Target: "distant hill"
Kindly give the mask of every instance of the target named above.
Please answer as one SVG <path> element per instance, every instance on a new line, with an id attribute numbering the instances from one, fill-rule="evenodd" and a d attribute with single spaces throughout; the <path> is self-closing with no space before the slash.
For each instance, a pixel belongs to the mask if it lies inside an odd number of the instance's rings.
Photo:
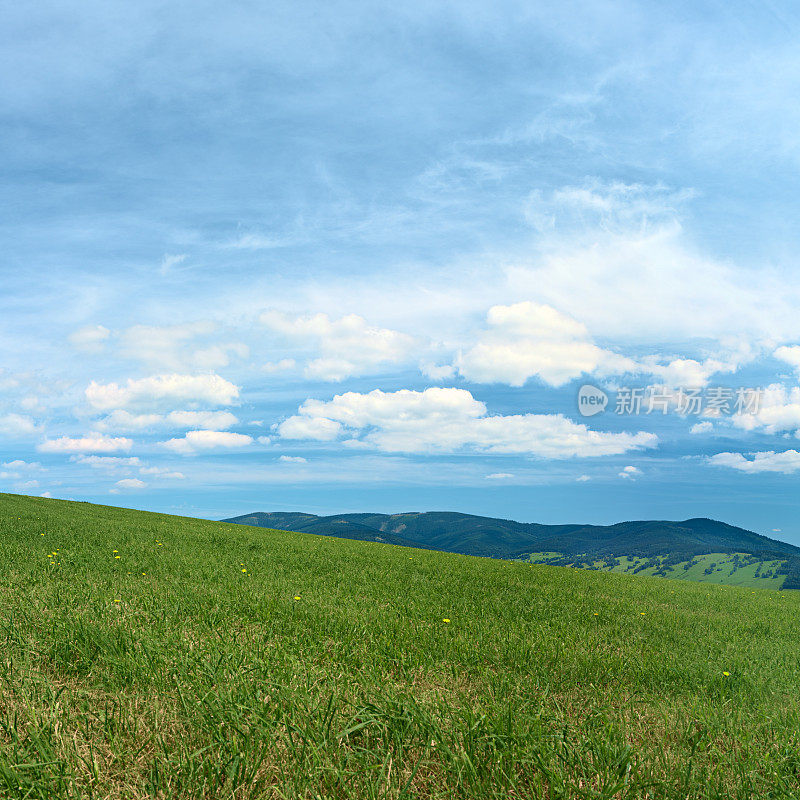
<path id="1" fill-rule="evenodd" d="M 682 521 L 648 520 L 622 522 L 609 526 L 578 524 L 550 525 L 519 522 L 452 512 L 413 512 L 397 514 L 377 514 L 361 513 L 324 516 L 285 512 L 260 512 L 231 518 L 224 522 L 343 538 L 384 542 L 398 545 L 502 559 L 528 559 L 546 563 L 602 569 L 621 568 L 617 560 L 628 556 L 631 570 L 661 575 L 681 564 L 693 566 L 692 559 L 711 554 L 741 554 L 755 560 L 780 562 L 769 572 L 787 576 L 783 588 L 800 588 L 800 548 L 723 522 L 705 518 L 695 518 Z"/>

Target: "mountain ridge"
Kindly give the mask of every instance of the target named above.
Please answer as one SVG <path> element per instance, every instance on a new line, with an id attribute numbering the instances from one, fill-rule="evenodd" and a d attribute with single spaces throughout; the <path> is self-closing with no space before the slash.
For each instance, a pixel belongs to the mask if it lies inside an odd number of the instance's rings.
<path id="1" fill-rule="evenodd" d="M 322 516 L 297 512 L 259 512 L 228 518 L 224 522 L 350 538 L 361 538 L 472 555 L 506 558 L 519 558 L 528 552 L 550 550 L 570 555 L 587 555 L 610 556 L 631 554 L 649 556 L 679 553 L 693 554 L 726 551 L 800 558 L 800 547 L 707 517 L 695 517 L 684 520 L 630 520 L 607 525 L 572 523 L 552 525 L 449 512 L 405 512 L 393 514 L 349 513 Z"/>
<path id="2" fill-rule="evenodd" d="M 800 547 L 707 517 L 695 517 L 684 520 L 632 520 L 606 525 L 575 523 L 548 525 L 453 512 L 353 513 L 322 516 L 298 512 L 257 512 L 227 519 L 223 522 L 326 536 L 379 542 L 402 546 L 508 560 L 528 560 L 538 563 L 721 582 L 733 582 L 731 576 L 737 571 L 736 581 L 748 580 L 755 586 L 780 578 L 782 589 L 800 589 Z"/>

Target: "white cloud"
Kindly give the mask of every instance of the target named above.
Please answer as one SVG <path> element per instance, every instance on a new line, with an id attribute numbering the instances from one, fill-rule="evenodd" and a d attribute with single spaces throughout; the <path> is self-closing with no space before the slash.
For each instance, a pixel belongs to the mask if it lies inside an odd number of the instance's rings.
<path id="1" fill-rule="evenodd" d="M 75 455 L 70 457 L 70 461 L 87 465 L 96 469 L 102 469 L 110 471 L 115 471 L 119 469 L 128 469 L 134 467 L 139 467 L 143 464 L 138 457 L 122 457 L 108 456 L 86 455 Z"/>
<path id="2" fill-rule="evenodd" d="M 299 346 L 316 350 L 321 355 L 306 362 L 304 372 L 307 378 L 326 381 L 341 381 L 348 377 L 372 373 L 386 366 L 405 362 L 409 360 L 418 344 L 416 338 L 394 330 L 370 326 L 363 317 L 352 314 L 334 320 L 324 313 L 307 316 L 292 316 L 279 311 L 271 310 L 260 314 L 260 322 L 271 331 Z"/>
<path id="3" fill-rule="evenodd" d="M 642 359 L 641 369 L 662 380 L 667 387 L 699 388 L 707 385 L 712 376 L 719 374 L 728 374 L 736 372 L 742 365 L 754 359 L 759 351 L 745 340 L 727 337 L 720 343 L 720 352 L 701 361 L 689 358 L 675 358 L 665 363 L 659 363 L 660 359 L 656 356 L 649 356 Z"/>
<path id="4" fill-rule="evenodd" d="M 185 476 L 183 473 L 160 467 L 143 467 L 139 470 L 142 475 L 151 475 L 162 478 L 184 480 Z"/>
<path id="5" fill-rule="evenodd" d="M 622 471 L 618 473 L 618 476 L 624 479 L 634 479 L 638 476 L 642 474 L 640 469 L 634 466 L 630 465 L 625 467 L 624 467 Z"/>
<path id="6" fill-rule="evenodd" d="M 229 364 L 232 358 L 246 358 L 249 354 L 249 347 L 239 342 L 224 342 L 214 341 L 210 338 L 218 335 L 218 324 L 207 319 L 194 322 L 163 326 L 135 325 L 119 333 L 119 351 L 121 356 L 142 362 L 154 368 L 208 370 L 223 368 Z"/>
<path id="7" fill-rule="evenodd" d="M 307 459 L 299 456 L 295 456 L 281 455 L 278 460 L 282 462 L 293 463 L 307 463 Z"/>
<path id="8" fill-rule="evenodd" d="M 800 374 L 800 346 L 796 345 L 790 346 L 782 346 L 776 349 L 773 355 L 778 359 L 790 365 Z"/>
<path id="9" fill-rule="evenodd" d="M 517 296 L 536 298 L 585 323 L 596 334 L 622 342 L 684 341 L 734 336 L 756 341 L 796 339 L 798 328 L 796 309 L 800 300 L 800 286 L 790 283 L 776 270 L 765 268 L 755 272 L 708 258 L 690 245 L 676 219 L 667 219 L 652 225 L 567 229 L 549 236 L 534 264 L 510 266 L 507 271 L 508 286 Z"/>
<path id="10" fill-rule="evenodd" d="M 499 305 L 491 307 L 487 316 L 488 328 L 480 333 L 477 343 L 466 350 L 457 360 L 459 373 L 470 381 L 485 383 L 498 382 L 520 387 L 530 378 L 537 377 L 548 384 L 557 387 L 582 375 L 604 376 L 640 373 L 652 375 L 668 386 L 697 387 L 705 386 L 713 374 L 734 372 L 744 363 L 754 357 L 755 350 L 744 340 L 728 341 L 724 353 L 701 361 L 690 358 L 674 358 L 665 362 L 663 357 L 654 355 L 633 359 L 597 345 L 593 342 L 584 324 L 550 306 L 524 301 L 509 306 Z"/>
<path id="11" fill-rule="evenodd" d="M 227 411 L 173 411 L 166 414 L 133 414 L 125 410 L 119 409 L 97 422 L 96 428 L 106 431 L 132 431 L 148 429 L 173 428 L 177 429 L 199 428 L 221 430 L 231 427 L 239 422 L 238 418 Z"/>
<path id="12" fill-rule="evenodd" d="M 773 384 L 762 390 L 757 413 L 748 413 L 734 414 L 729 418 L 733 425 L 744 430 L 760 430 L 772 434 L 787 431 L 800 431 L 800 387 L 794 387 L 788 388 L 780 384 Z"/>
<path id="13" fill-rule="evenodd" d="M 12 413 L 0 416 L 0 435 L 4 435 L 12 437 L 17 436 L 26 436 L 37 433 L 41 430 L 41 426 L 28 416 Z"/>
<path id="14" fill-rule="evenodd" d="M 122 479 L 116 482 L 115 486 L 119 490 L 137 490 L 146 488 L 147 484 L 142 480 L 135 478 L 125 478 L 127 479 Z"/>
<path id="15" fill-rule="evenodd" d="M 277 430 L 280 437 L 288 439 L 308 439 L 320 441 L 332 441 L 338 438 L 343 430 L 339 422 L 322 417 L 315 417 L 304 415 L 291 417 L 278 425 Z"/>
<path id="16" fill-rule="evenodd" d="M 296 366 L 295 360 L 290 358 L 285 358 L 275 362 L 266 362 L 262 367 L 263 371 L 269 374 L 293 370 Z"/>
<path id="17" fill-rule="evenodd" d="M 586 474 L 582 474 L 576 478 L 577 483 L 578 482 L 587 482 L 591 480 L 591 476 L 590 476 Z"/>
<path id="18" fill-rule="evenodd" d="M 248 435 L 229 432 L 205 430 L 188 431 L 184 438 L 175 438 L 159 443 L 164 447 L 178 453 L 188 455 L 203 451 L 217 449 L 232 449 L 244 447 L 253 443 L 253 438 Z"/>
<path id="19" fill-rule="evenodd" d="M 497 473 L 486 474 L 485 478 L 491 480 L 501 480 L 510 478 L 514 478 L 514 474 L 510 473 L 499 472 Z"/>
<path id="20" fill-rule="evenodd" d="M 132 439 L 121 437 L 113 437 L 92 433 L 84 437 L 77 438 L 63 437 L 43 441 L 37 448 L 40 452 L 57 453 L 104 453 L 130 450 L 133 444 Z"/>
<path id="21" fill-rule="evenodd" d="M 658 437 L 649 433 L 610 433 L 594 431 L 561 415 L 488 415 L 486 406 L 465 390 L 452 388 L 429 388 L 423 391 L 402 390 L 388 393 L 378 390 L 365 394 L 349 392 L 336 396 L 329 402 L 310 399 L 301 405 L 296 416 L 289 418 L 277 427 L 279 435 L 285 438 L 304 438 L 329 441 L 343 433 L 352 434 L 354 444 L 394 452 L 453 452 L 464 448 L 486 453 L 520 453 L 546 458 L 611 455 L 656 445 Z"/>
<path id="22" fill-rule="evenodd" d="M 250 233 L 239 236 L 237 239 L 228 242 L 225 246 L 229 248 L 236 249 L 254 250 L 271 249 L 284 247 L 291 243 L 291 239 L 278 237 L 266 236 L 261 234 Z"/>
<path id="23" fill-rule="evenodd" d="M 88 455 L 72 455 L 69 460 L 73 462 L 87 465 L 94 469 L 101 469 L 110 474 L 129 474 L 136 469 L 141 475 L 151 475 L 164 478 L 184 479 L 185 477 L 182 473 L 173 471 L 168 468 L 162 467 L 148 466 L 137 457 L 124 457 Z"/>
<path id="24" fill-rule="evenodd" d="M 599 347 L 592 342 L 584 325 L 549 306 L 525 301 L 508 306 L 498 305 L 490 308 L 487 317 L 488 329 L 482 332 L 477 343 L 460 356 L 457 363 L 459 373 L 469 380 L 484 383 L 500 382 L 521 387 L 530 377 L 536 377 L 553 386 L 559 386 L 583 374 L 609 375 L 637 371 L 637 364 L 633 360 Z"/>
<path id="25" fill-rule="evenodd" d="M 663 185 L 627 184 L 620 182 L 602 182 L 594 178 L 579 186 L 566 186 L 555 190 L 546 197 L 539 191 L 531 192 L 525 210 L 526 218 L 534 227 L 543 232 L 562 226 L 572 224 L 595 226 L 607 230 L 625 230 L 631 227 L 642 228 L 655 222 L 662 223 L 673 219 L 679 207 L 696 195 L 692 189 L 674 190 Z"/>
<path id="26" fill-rule="evenodd" d="M 28 396 L 21 399 L 20 404 L 21 408 L 27 411 L 43 411 L 44 407 L 38 397 L 34 396 Z"/>
<path id="27" fill-rule="evenodd" d="M 711 465 L 728 467 L 751 474 L 767 472 L 774 472 L 786 474 L 790 474 L 800 470 L 800 451 L 791 449 L 783 452 L 767 451 L 748 454 L 753 458 L 748 458 L 742 453 L 727 452 L 719 453 L 710 457 L 708 461 Z"/>
<path id="28" fill-rule="evenodd" d="M 420 370 L 424 376 L 432 380 L 437 381 L 447 380 L 451 378 L 455 375 L 456 370 L 453 365 L 440 365 L 430 362 L 424 362 L 420 364 Z"/>
<path id="29" fill-rule="evenodd" d="M 160 269 L 161 274 L 166 276 L 174 266 L 176 266 L 184 262 L 187 258 L 187 254 L 165 254 L 162 259 Z"/>
<path id="30" fill-rule="evenodd" d="M 23 460 L 17 459 L 2 464 L 1 466 L 7 469 L 22 471 L 41 471 L 42 469 L 40 462 L 27 462 Z"/>
<path id="31" fill-rule="evenodd" d="M 77 349 L 83 352 L 90 353 L 98 353 L 103 350 L 110 336 L 110 330 L 101 325 L 89 325 L 81 328 L 75 331 L 68 337 L 71 344 Z"/>
<path id="32" fill-rule="evenodd" d="M 694 424 L 690 429 L 690 434 L 696 435 L 701 434 L 708 433 L 713 431 L 713 424 L 709 421 L 704 421 Z"/>
<path id="33" fill-rule="evenodd" d="M 212 373 L 199 375 L 167 374 L 138 379 L 129 379 L 125 385 L 114 383 L 102 384 L 92 380 L 85 392 L 88 402 L 95 409 L 101 411 L 144 409 L 162 406 L 166 404 L 187 404 L 191 406 L 206 405 L 210 406 L 231 405 L 237 401 L 239 394 L 239 388 L 218 375 Z"/>

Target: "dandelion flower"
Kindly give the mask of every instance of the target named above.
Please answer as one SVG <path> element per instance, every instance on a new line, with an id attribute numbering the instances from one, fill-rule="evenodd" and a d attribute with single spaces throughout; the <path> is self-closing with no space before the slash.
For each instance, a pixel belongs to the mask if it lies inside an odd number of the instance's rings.
<path id="1" fill-rule="evenodd" d="M 294 596 L 294 600 L 299 600 L 302 598 L 299 596 Z"/>
<path id="2" fill-rule="evenodd" d="M 240 571 L 242 571 L 242 573 L 246 573 L 248 571 L 244 568 Z"/>
<path id="3" fill-rule="evenodd" d="M 730 672 L 726 671 L 723 671 L 723 676 L 728 677 L 730 676 Z"/>
<path id="4" fill-rule="evenodd" d="M 443 618 L 442 622 L 443 621 L 445 623 L 449 623 L 452 621 L 448 618 Z"/>

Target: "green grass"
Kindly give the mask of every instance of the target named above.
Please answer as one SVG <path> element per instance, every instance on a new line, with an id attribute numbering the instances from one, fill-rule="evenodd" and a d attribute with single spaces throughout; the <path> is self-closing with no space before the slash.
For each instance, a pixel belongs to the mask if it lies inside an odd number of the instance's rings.
<path id="1" fill-rule="evenodd" d="M 764 560 L 746 563 L 750 557 L 745 554 L 738 554 L 742 560 L 737 565 L 734 553 L 712 553 L 694 557 L 691 561 L 685 561 L 672 565 L 672 569 L 659 576 L 675 580 L 689 581 L 755 588 L 779 590 L 786 579 L 785 574 L 775 574 L 778 569 L 786 564 L 784 560 Z M 659 568 L 654 566 L 644 566 L 650 559 L 634 556 L 621 556 L 618 564 L 610 566 L 608 562 L 598 561 L 592 565 L 594 569 L 619 573 L 634 574 L 638 576 L 653 576 L 659 573 Z M 563 558 L 563 554 L 551 552 L 531 553 L 528 562 L 536 564 L 543 564 L 555 559 Z"/>
<path id="2" fill-rule="evenodd" d="M 57 501 L 0 495 L 0 798 L 647 798 L 784 798 L 800 796 L 800 717 L 798 713 L 800 595 L 516 563 L 245 527 Z"/>

